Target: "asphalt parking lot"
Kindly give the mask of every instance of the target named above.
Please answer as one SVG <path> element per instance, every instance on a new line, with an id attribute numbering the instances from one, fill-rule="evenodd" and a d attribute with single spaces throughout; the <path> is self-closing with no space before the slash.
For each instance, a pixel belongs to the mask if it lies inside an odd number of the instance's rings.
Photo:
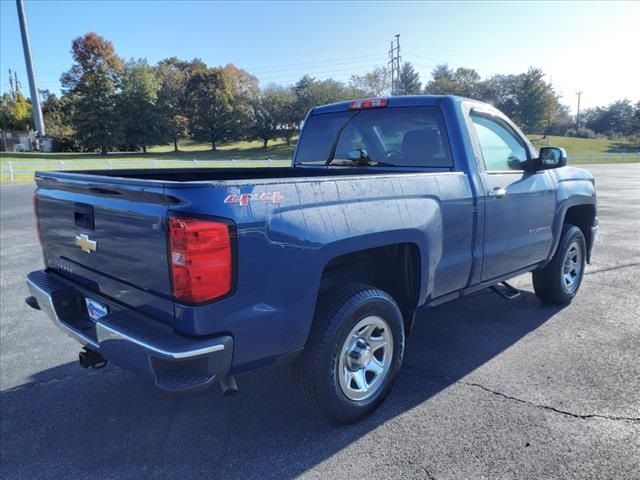
<path id="1" fill-rule="evenodd" d="M 23 279 L 26 273 L 42 266 L 32 218 L 31 185 L 1 186 L 0 445 L 1 476 L 5 479 L 146 478 L 339 478 L 496 479 L 551 478 L 640 479 L 640 164 L 589 166 L 596 177 L 599 199 L 600 233 L 593 259 L 576 300 L 565 309 L 542 305 L 533 294 L 529 276 L 520 277 L 513 283 L 525 291 L 517 300 L 508 301 L 488 291 L 423 312 L 407 347 L 404 367 L 390 396 L 378 411 L 361 423 L 346 427 L 333 426 L 310 416 L 297 401 L 285 368 L 265 369 L 239 377 L 240 396 L 224 399 L 216 389 L 193 395 L 168 395 L 138 381 L 136 376 L 112 366 L 96 371 L 82 370 L 76 363 L 79 347 L 45 318 L 22 303 L 27 291 Z"/>

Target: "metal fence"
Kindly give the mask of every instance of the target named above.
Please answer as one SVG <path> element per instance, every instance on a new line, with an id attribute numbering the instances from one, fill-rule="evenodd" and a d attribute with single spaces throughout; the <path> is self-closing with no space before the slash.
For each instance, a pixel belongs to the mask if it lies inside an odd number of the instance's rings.
<path id="1" fill-rule="evenodd" d="M 572 154 L 568 154 L 568 163 L 571 164 L 612 163 L 627 163 L 640 162 L 640 151 L 636 152 L 605 153 Z"/>
<path id="2" fill-rule="evenodd" d="M 266 159 L 262 160 L 248 159 L 213 160 L 190 160 L 124 159 L 81 159 L 26 161 L 0 161 L 0 179 L 3 183 L 12 182 L 28 181 L 32 179 L 35 171 L 54 170 L 66 171 L 85 170 L 137 168 L 141 169 L 148 168 L 152 169 L 194 167 L 223 168 L 234 167 L 284 167 L 292 165 L 290 160 L 278 160 Z M 640 162 L 640 152 L 624 152 L 620 153 L 600 153 L 569 155 L 569 164 L 625 163 L 632 162 Z"/>
<path id="3" fill-rule="evenodd" d="M 54 171 L 93 170 L 142 169 L 183 168 L 219 168 L 276 167 L 284 167 L 292 165 L 290 160 L 278 160 L 266 159 L 262 160 L 250 159 L 208 160 L 184 160 L 130 159 L 96 159 L 81 159 L 26 161 L 1 161 L 0 166 L 0 178 L 3 182 L 16 182 L 32 180 L 36 171 Z"/>

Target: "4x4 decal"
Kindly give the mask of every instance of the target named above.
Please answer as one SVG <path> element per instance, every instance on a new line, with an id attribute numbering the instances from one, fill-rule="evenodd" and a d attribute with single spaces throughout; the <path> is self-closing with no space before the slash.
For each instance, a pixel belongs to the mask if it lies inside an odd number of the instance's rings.
<path id="1" fill-rule="evenodd" d="M 258 194 L 253 194 L 243 193 L 231 194 L 226 197 L 224 201 L 225 204 L 232 204 L 237 203 L 241 206 L 248 206 L 251 201 L 261 201 L 270 202 L 274 204 L 279 204 L 283 198 L 280 192 L 265 192 Z"/>

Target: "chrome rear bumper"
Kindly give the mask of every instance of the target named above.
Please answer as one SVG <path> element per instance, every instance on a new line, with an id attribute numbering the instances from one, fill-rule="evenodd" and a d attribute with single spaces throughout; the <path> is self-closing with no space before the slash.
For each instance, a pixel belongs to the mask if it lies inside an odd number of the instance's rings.
<path id="1" fill-rule="evenodd" d="M 201 339 L 186 338 L 177 334 L 168 326 L 159 323 L 131 310 L 113 308 L 109 314 L 95 322 L 89 319 L 84 304 L 85 295 L 80 287 L 54 274 L 41 270 L 32 272 L 27 277 L 27 284 L 38 305 L 29 305 L 45 312 L 57 326 L 85 347 L 98 352 L 106 359 L 125 369 L 133 370 L 154 381 L 157 386 L 169 390 L 185 390 L 205 387 L 227 374 L 231 366 L 233 339 L 229 336 Z M 101 300 L 99 295 L 90 292 L 91 297 Z"/>

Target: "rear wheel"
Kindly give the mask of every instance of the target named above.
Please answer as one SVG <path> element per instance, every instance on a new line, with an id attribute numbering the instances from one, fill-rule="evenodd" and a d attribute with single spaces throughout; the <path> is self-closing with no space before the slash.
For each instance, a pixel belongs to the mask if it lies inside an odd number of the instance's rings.
<path id="1" fill-rule="evenodd" d="M 389 294 L 374 287 L 358 284 L 347 284 L 339 288 L 333 289 L 322 295 L 311 332 L 303 355 L 294 367 L 294 377 L 305 403 L 331 420 L 340 423 L 351 423 L 359 420 L 379 406 L 390 390 L 402 362 L 404 350 L 404 325 L 399 307 Z"/>
<path id="2" fill-rule="evenodd" d="M 543 302 L 561 305 L 570 303 L 575 296 L 581 284 L 586 264 L 586 244 L 584 236 L 579 227 L 567 224 L 563 228 L 559 245 L 551 261 L 544 268 L 533 271 L 533 282 L 535 293 Z"/>

